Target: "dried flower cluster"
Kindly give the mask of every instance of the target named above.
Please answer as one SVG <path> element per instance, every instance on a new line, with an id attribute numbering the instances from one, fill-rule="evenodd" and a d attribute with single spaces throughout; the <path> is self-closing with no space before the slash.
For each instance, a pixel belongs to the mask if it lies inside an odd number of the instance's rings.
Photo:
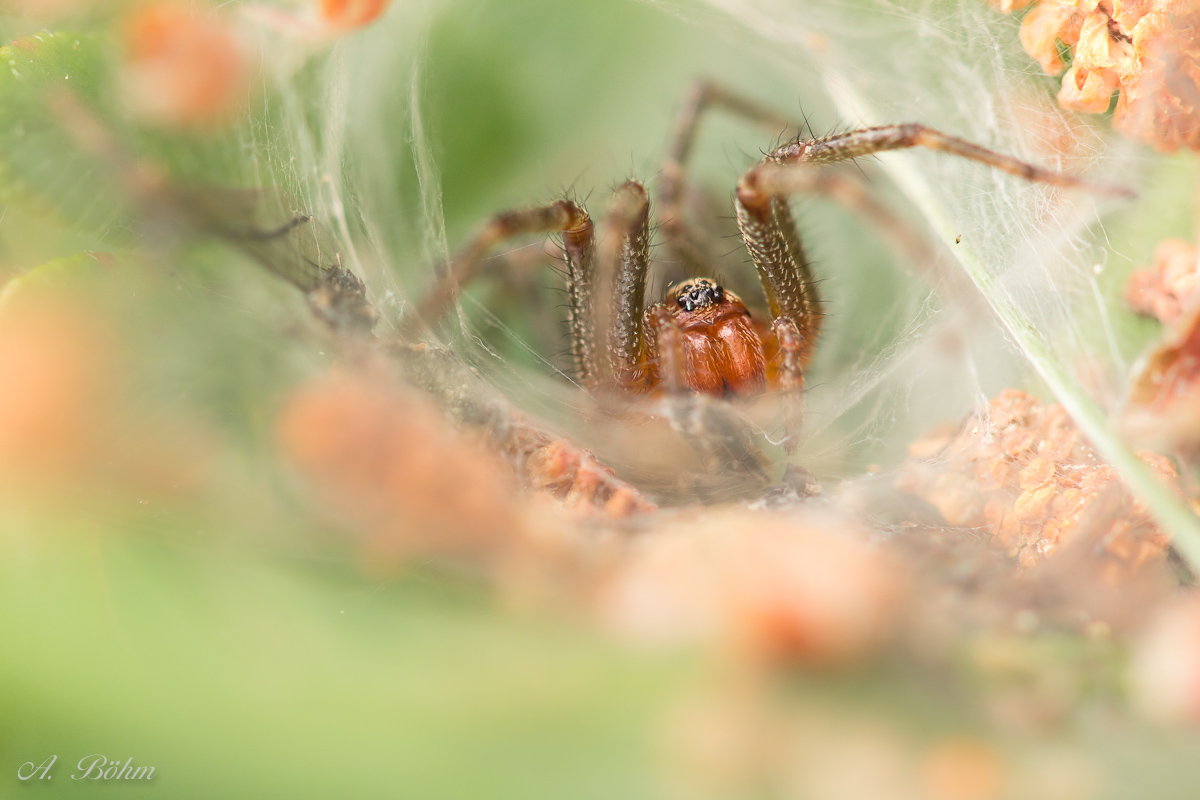
<path id="1" fill-rule="evenodd" d="M 1109 109 L 1113 93 L 1120 91 L 1113 124 L 1124 133 L 1169 152 L 1184 147 L 1200 150 L 1200 6 L 1193 0 L 1036 0 L 1022 21 L 1021 42 L 1028 53 L 1037 60 L 1048 75 L 1064 74 L 1058 100 L 1063 107 L 1090 113 L 1102 113 Z M 990 0 L 1002 10 L 1009 11 L 1026 6 L 1025 0 Z"/>
<path id="2" fill-rule="evenodd" d="M 1146 358 L 1132 385 L 1123 423 L 1128 434 L 1154 448 L 1193 457 L 1200 441 L 1200 414 L 1196 411 L 1200 397 L 1200 310 L 1197 306 L 1198 249 L 1192 244 L 1178 239 L 1168 239 L 1156 247 L 1154 264 L 1135 271 L 1126 285 L 1126 299 L 1134 310 L 1158 318 L 1166 328 L 1162 338 Z"/>
<path id="3" fill-rule="evenodd" d="M 1160 243 L 1155 251 L 1153 264 L 1135 271 L 1130 277 L 1126 287 L 1126 299 L 1131 308 L 1140 313 L 1155 317 L 1165 325 L 1172 326 L 1197 297 L 1198 270 L 1200 254 L 1194 245 L 1181 239 L 1169 239 Z"/>
<path id="4" fill-rule="evenodd" d="M 534 451 L 526 461 L 526 472 L 533 487 L 549 491 L 561 498 L 566 509 L 588 512 L 597 511 L 607 516 L 617 518 L 654 510 L 654 506 L 632 487 L 617 479 L 614 472 L 597 461 L 593 454 L 576 446 L 564 439 L 558 439 Z"/>
<path id="5" fill-rule="evenodd" d="M 1123 424 L 1126 432 L 1146 445 L 1167 452 L 1174 452 L 1189 458 L 1194 457 L 1200 444 L 1200 322 L 1200 307 L 1193 302 L 1185 305 L 1182 313 L 1173 320 L 1159 343 L 1146 359 L 1140 373 L 1133 382 Z"/>
<path id="6" fill-rule="evenodd" d="M 982 417 L 969 419 L 959 432 L 939 434 L 918 442 L 910 448 L 914 458 L 898 479 L 899 486 L 934 505 L 950 525 L 988 530 L 994 543 L 1019 560 L 1021 567 L 1030 567 L 1071 543 L 1095 543 L 1107 557 L 1110 577 L 1164 557 L 1168 542 L 1141 502 L 1128 493 L 1111 466 L 1104 464 L 1058 404 L 1045 405 L 1021 391 L 1007 390 L 994 399 Z M 1163 482 L 1179 492 L 1176 472 L 1170 461 L 1150 452 L 1138 454 Z"/>

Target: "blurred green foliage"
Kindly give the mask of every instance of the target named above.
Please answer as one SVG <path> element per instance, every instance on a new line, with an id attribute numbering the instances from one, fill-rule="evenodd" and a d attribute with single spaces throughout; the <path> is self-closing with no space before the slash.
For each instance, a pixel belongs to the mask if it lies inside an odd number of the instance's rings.
<path id="1" fill-rule="evenodd" d="M 157 768 L 154 783 L 139 790 L 171 797 L 349 797 L 632 798 L 659 794 L 664 722 L 705 669 L 692 653 L 644 653 L 616 644 L 573 619 L 507 612 L 475 579 L 426 564 L 374 577 L 334 522 L 316 517 L 294 477 L 276 459 L 273 419 L 284 394 L 332 360 L 300 297 L 230 246 L 172 230 L 163 242 L 128 218 L 135 202 L 116 188 L 120 170 L 63 133 L 50 105 L 61 80 L 133 149 L 188 185 L 303 187 L 316 167 L 290 148 L 297 117 L 319 120 L 325 98 L 320 55 L 296 78 L 300 96 L 286 97 L 268 85 L 249 122 L 214 137 L 134 130 L 112 94 L 113 35 L 101 13 L 71 34 L 38 33 L 27 20 L 0 16 L 0 37 L 40 36 L 0 52 L 0 276 L 76 281 L 79 262 L 37 267 L 84 250 L 122 251 L 91 299 L 120 323 L 133 363 L 126 390 L 137 415 L 166 419 L 207 443 L 205 481 L 183 496 L 138 495 L 138 487 L 51 507 L 9 496 L 0 507 L 0 785 L 6 795 L 58 792 L 129 794 L 127 788 L 72 782 L 76 761 L 92 752 Z M 709 75 L 798 116 L 802 104 L 819 131 L 837 121 L 816 89 L 801 99 L 774 57 L 727 27 L 689 22 L 637 1 L 565 4 L 557 0 L 493 0 L 442 4 L 418 42 L 424 50 L 418 94 L 440 177 L 447 241 L 457 243 L 490 212 L 571 192 L 601 206 L 609 187 L 628 176 L 654 177 L 675 106 L 690 80 Z M 889 305 L 910 278 L 891 267 L 884 247 L 841 211 L 813 202 L 800 207 L 834 313 L 817 372 L 879 346 L 879 328 L 902 328 L 911 309 Z M 943 701 L 941 680 L 884 667 L 836 686 L 820 679 L 797 679 L 791 703 L 822 702 L 891 724 L 923 741 L 961 728 L 978 732 L 987 714 L 968 702 Z M 406 117 L 379 101 L 383 130 L 358 130 L 392 154 L 386 161 L 350 164 L 365 181 L 377 169 L 401 188 L 386 205 L 348 212 L 353 226 L 384 220 L 373 268 L 381 289 L 422 287 L 433 251 L 413 233 L 423 227 Z M 1174 737 L 1169 748 L 1108 717 L 1112 681 L 1094 711 L 1100 722 L 1050 736 L 1063 747 L 1094 747 L 1106 756 L 1110 798 L 1157 780 L 1154 796 L 1167 797 L 1176 778 L 1193 780 L 1194 740 Z M 526 310 L 557 315 L 552 272 L 535 298 L 483 284 L 474 295 L 501 323 L 488 328 L 483 312 L 470 312 L 491 343 L 508 360 L 536 371 L 555 346 Z M 695 174 L 722 199 L 772 135 L 717 117 L 705 126 Z M 1162 233 L 1188 219 L 1146 204 L 1148 224 L 1125 236 L 1130 262 Z M 395 32 L 382 24 L 337 46 L 381 53 Z M 53 781 L 17 781 L 17 766 L 58 754 Z M 378 78 L 397 108 L 407 107 L 412 92 L 404 74 Z M 1164 167 L 1164 185 L 1147 191 L 1173 198 L 1192 177 Z M 1039 664 L 1061 660 L 1106 673 L 1075 651 L 1040 657 Z M 1026 755 L 1040 746 L 1035 737 L 1002 744 Z M 720 270 L 749 269 L 736 252 Z M 1107 760 L 1133 751 L 1148 759 Z"/>

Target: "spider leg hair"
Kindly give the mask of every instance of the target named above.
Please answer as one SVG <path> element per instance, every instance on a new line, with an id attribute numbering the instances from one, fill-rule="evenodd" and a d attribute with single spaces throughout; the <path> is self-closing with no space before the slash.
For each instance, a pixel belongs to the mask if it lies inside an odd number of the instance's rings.
<path id="1" fill-rule="evenodd" d="M 644 188 L 640 183 L 630 180 L 615 189 L 603 222 L 603 230 L 600 239 L 598 262 L 597 293 L 605 302 L 597 307 L 597 329 L 606 331 L 606 357 L 601 361 L 609 366 L 614 384 L 629 388 L 644 386 L 646 376 L 646 336 L 643 323 L 651 230 L 649 201 Z"/>
<path id="2" fill-rule="evenodd" d="M 917 123 L 909 123 L 851 130 L 818 139 L 793 141 L 771 152 L 761 164 L 742 178 L 755 180 L 758 172 L 769 165 L 809 164 L 814 165 L 837 163 L 884 152 L 917 147 L 923 147 L 978 162 L 1027 180 L 1069 188 L 1081 189 L 1100 194 L 1130 197 L 1135 193 L 1126 187 L 1089 181 L 1079 177 L 1043 168 Z"/>
<path id="3" fill-rule="evenodd" d="M 802 194 L 818 194 L 828 198 L 873 226 L 887 242 L 918 270 L 929 274 L 939 257 L 939 251 L 908 222 L 872 196 L 864 179 L 853 174 L 827 167 L 801 168 L 773 164 L 764 166 L 759 170 L 760 186 L 767 194 L 783 196 Z"/>

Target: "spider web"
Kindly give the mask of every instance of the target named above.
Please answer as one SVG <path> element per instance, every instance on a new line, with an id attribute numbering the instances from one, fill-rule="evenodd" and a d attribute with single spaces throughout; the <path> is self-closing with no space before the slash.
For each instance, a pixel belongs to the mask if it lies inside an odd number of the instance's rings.
<path id="1" fill-rule="evenodd" d="M 802 463 L 825 477 L 851 477 L 871 464 L 896 463 L 908 442 L 937 423 L 961 417 L 1005 387 L 1025 384 L 1065 404 L 1102 452 L 1167 516 L 1182 519 L 1103 419 L 1122 397 L 1130 358 L 1112 327 L 1099 279 L 1110 266 L 1102 218 L 1115 204 L 1083 193 L 1030 184 L 987 168 L 933 152 L 890 153 L 862 166 L 887 200 L 942 246 L 937 264 L 905 264 L 885 255 L 824 242 L 815 245 L 831 315 L 809 381 Z M 771 63 L 776 83 L 810 99 L 817 83 L 845 127 L 916 121 L 1041 165 L 1107 182 L 1135 184 L 1143 165 L 1134 149 L 1058 108 L 1039 69 L 1019 48 L 1017 20 L 978 1 L 770 0 L 644 0 L 647 4 L 691 22 L 723 29 L 757 59 Z M 273 76 L 286 108 L 282 118 L 296 158 L 273 166 L 318 213 L 336 222 L 352 268 L 366 278 L 380 306 L 393 319 L 429 282 L 424 266 L 445 259 L 451 248 L 443 212 L 437 144 L 424 119 L 425 65 L 431 27 L 457 4 L 427 0 L 395 4 L 386 20 L 316 60 L 273 58 L 268 63 L 292 65 Z M 460 306 L 455 347 L 515 401 L 586 438 L 588 431 L 578 426 L 579 393 L 551 369 L 549 358 L 470 296 Z M 480 334 L 479 321 L 517 343 L 537 369 L 511 365 Z M 765 412 L 747 412 L 768 440 L 779 440 L 780 424 L 769 403 Z M 810 214 L 802 200 L 801 219 L 833 220 L 832 227 L 846 231 L 845 214 L 822 203 Z M 316 116 L 304 105 L 314 94 L 321 98 Z M 746 164 L 745 160 L 726 171 L 726 186 Z"/>
<path id="2" fill-rule="evenodd" d="M 1141 166 L 1133 149 L 1063 115 L 1046 91 L 1046 80 L 1019 48 L 1015 18 L 998 14 L 982 2 L 896 2 L 809 3 L 792 0 L 704 0 L 786 54 L 808 58 L 844 117 L 856 124 L 877 125 L 911 118 L 1035 162 L 1113 182 L 1135 182 Z M 1196 551 L 1196 520 L 1154 479 L 1110 425 L 1107 415 L 1118 403 L 1128 379 L 1128 360 L 1122 355 L 1097 278 L 1107 265 L 1100 214 L 1105 209 L 1091 198 L 1044 187 L 1024 185 L 1011 178 L 927 153 L 912 152 L 883 157 L 883 167 L 943 242 L 953 241 L 952 255 L 982 295 L 1005 333 L 1057 401 L 1062 403 L 1096 447 L 1150 505 L 1186 551 Z M 977 382 L 997 352 L 994 348 L 973 351 L 964 381 Z M 1048 149 L 1046 135 L 1056 127 L 1070 133 L 1070 148 Z M 895 343 L 896 351 L 920 349 L 922 343 L 916 338 Z M 933 326 L 914 321 L 926 342 Z"/>

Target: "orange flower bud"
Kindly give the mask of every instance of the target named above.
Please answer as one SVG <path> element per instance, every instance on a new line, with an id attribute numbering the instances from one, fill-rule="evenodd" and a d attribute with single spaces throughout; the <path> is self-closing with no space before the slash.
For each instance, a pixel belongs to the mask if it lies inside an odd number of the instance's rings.
<path id="1" fill-rule="evenodd" d="M 1089 70 L 1076 61 L 1063 77 L 1062 87 L 1057 98 L 1062 107 L 1088 113 L 1102 113 L 1110 107 L 1113 92 L 1117 89 L 1118 81 L 1116 73 L 1109 69 Z"/>
<path id="2" fill-rule="evenodd" d="M 1047 3 L 1033 8 L 1023 19 L 1020 31 L 1020 40 L 1027 53 L 1039 62 L 1047 74 L 1056 75 L 1062 72 L 1065 67 L 1059 52 L 1059 41 L 1073 43 L 1075 34 L 1074 19 L 1071 9 L 1055 3 Z"/>

